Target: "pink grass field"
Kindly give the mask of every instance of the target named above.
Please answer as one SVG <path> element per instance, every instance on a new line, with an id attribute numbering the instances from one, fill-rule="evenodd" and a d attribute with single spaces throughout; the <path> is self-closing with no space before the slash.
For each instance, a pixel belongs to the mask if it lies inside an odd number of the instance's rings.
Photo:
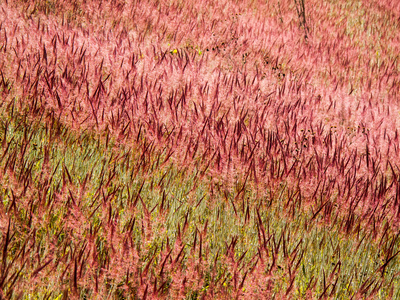
<path id="1" fill-rule="evenodd" d="M 400 141 L 400 2 L 393 0 L 305 0 L 306 25 L 301 23 L 294 0 L 142 1 L 9 1 L 0 4 L 0 281 L 0 299 L 386 299 L 400 299 Z"/>

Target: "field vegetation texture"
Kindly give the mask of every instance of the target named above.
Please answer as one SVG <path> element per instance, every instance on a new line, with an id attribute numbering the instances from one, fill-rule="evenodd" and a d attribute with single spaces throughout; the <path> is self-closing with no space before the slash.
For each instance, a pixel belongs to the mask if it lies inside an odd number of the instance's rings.
<path id="1" fill-rule="evenodd" d="M 224 299 L 400 299 L 400 2 L 393 0 L 305 0 L 269 0 L 161 1 L 157 0 L 15 1 L 5 0 L 0 8 L 0 299 Z"/>

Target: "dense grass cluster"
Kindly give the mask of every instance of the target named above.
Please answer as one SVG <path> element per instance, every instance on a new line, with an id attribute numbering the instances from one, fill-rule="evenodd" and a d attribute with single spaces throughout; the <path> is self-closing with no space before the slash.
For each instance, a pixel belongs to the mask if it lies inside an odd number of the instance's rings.
<path id="1" fill-rule="evenodd" d="M 115 0 L 47 1 L 1 1 L 0 8 L 0 287 L 0 299 L 203 299 L 317 299 L 400 298 L 400 222 L 400 69 L 398 58 L 400 51 L 400 4 L 393 0 L 309 0 L 305 1 L 277 0 L 160 1 L 156 0 L 119 1 Z"/>

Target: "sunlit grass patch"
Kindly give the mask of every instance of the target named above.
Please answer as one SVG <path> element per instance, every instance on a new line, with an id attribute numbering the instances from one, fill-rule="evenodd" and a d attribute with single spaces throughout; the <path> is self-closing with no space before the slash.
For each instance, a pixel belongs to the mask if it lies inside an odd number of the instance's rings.
<path id="1" fill-rule="evenodd" d="M 395 1 L 300 1 L 307 6 L 300 9 L 293 0 L 196 2 L 192 1 L 83 1 L 36 1 L 3 3 L 0 12 L 0 272 L 0 298 L 115 299 L 165 298 L 170 299 L 239 299 L 398 298 L 399 220 L 399 110 L 398 19 Z"/>

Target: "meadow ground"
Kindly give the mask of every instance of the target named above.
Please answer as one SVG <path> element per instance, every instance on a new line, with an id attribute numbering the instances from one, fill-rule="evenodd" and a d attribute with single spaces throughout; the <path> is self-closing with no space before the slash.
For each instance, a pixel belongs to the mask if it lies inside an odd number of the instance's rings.
<path id="1" fill-rule="evenodd" d="M 240 0 L 194 1 L 122 0 L 50 1 L 1 1 L 0 11 L 0 299 L 400 299 L 400 151 L 399 136 L 400 114 L 400 3 L 394 0 Z"/>

